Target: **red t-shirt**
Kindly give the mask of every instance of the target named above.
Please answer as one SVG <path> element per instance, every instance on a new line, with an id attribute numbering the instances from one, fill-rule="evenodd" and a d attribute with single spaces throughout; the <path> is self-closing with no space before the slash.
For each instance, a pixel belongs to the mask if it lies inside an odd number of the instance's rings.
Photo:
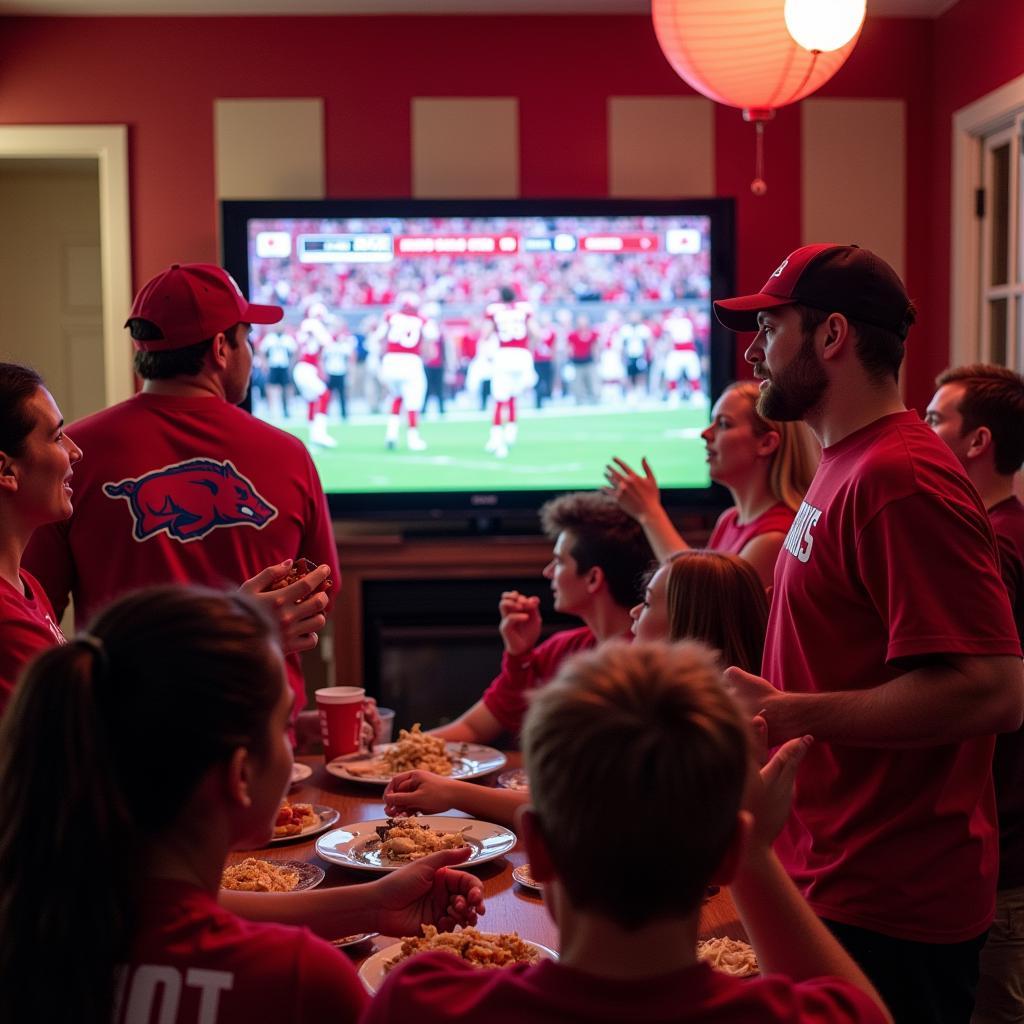
<path id="1" fill-rule="evenodd" d="M 65 641 L 51 604 L 38 581 L 27 571 L 21 570 L 20 577 L 25 589 L 21 593 L 6 580 L 0 579 L 0 714 L 5 709 L 17 681 L 28 662 L 37 654 Z"/>
<path id="2" fill-rule="evenodd" d="M 802 693 L 861 690 L 882 685 L 906 671 L 906 660 L 945 654 L 1020 655 L 1020 649 L 998 567 L 994 537 L 980 500 L 947 447 L 910 411 L 884 417 L 824 450 L 819 469 L 788 534 L 777 563 L 763 663 L 764 676 L 784 691 Z M 781 860 L 820 916 L 903 939 L 937 943 L 962 942 L 983 932 L 992 918 L 997 865 L 995 806 L 991 778 L 993 736 L 983 736 L 941 746 L 876 748 L 820 742 L 812 747 L 796 779 L 792 813 L 776 845 Z"/>
<path id="3" fill-rule="evenodd" d="M 718 519 L 707 543 L 707 548 L 711 550 L 738 555 L 754 537 L 773 532 L 787 534 L 796 513 L 781 501 L 745 524 L 738 524 L 738 510 L 734 507 L 725 510 Z"/>
<path id="4" fill-rule="evenodd" d="M 662 976 L 637 980 L 622 980 L 599 977 L 552 961 L 495 970 L 476 969 L 443 952 L 417 955 L 392 971 L 361 1019 L 362 1024 L 390 1024 L 401 1021 L 429 1024 L 458 1021 L 467 1024 L 585 1024 L 636 1021 L 681 1024 L 700 1021 L 710 1024 L 749 1024 L 753 1022 L 879 1022 L 884 1019 L 878 1007 L 862 992 L 837 978 L 821 978 L 799 983 L 777 975 L 740 981 L 703 964 Z"/>
<path id="5" fill-rule="evenodd" d="M 1024 887 L 1024 727 L 1016 732 L 997 736 L 993 767 L 1000 835 L 1000 860 L 998 889 Z M 989 516 L 999 546 L 1001 574 L 1009 595 L 1019 636 L 1024 640 L 1024 503 L 1012 496 L 989 509 Z"/>
<path id="6" fill-rule="evenodd" d="M 589 329 L 585 331 L 574 331 L 569 334 L 567 340 L 572 361 L 581 362 L 593 360 L 593 348 L 599 336 L 596 331 Z"/>
<path id="7" fill-rule="evenodd" d="M 565 658 L 576 652 L 594 647 L 597 639 L 587 626 L 555 633 L 532 650 L 519 656 L 510 656 L 507 652 L 503 654 L 501 672 L 492 682 L 483 695 L 483 703 L 507 731 L 516 734 L 520 731 L 527 707 L 529 693 L 548 682 L 555 674 Z"/>
<path id="8" fill-rule="evenodd" d="M 355 1021 L 368 999 L 351 964 L 344 955 L 303 928 L 248 922 L 222 909 L 208 893 L 182 882 L 155 880 L 148 882 L 129 963 L 119 968 L 115 989 L 114 1024 L 147 1024 L 154 1019 L 169 1024 L 248 1024 L 267 1019 L 268 1012 L 281 1021 L 342 1024 Z"/>
<path id="9" fill-rule="evenodd" d="M 217 587 L 235 587 L 273 563 L 302 556 L 332 566 L 333 593 L 340 584 L 337 553 L 326 501 L 314 464 L 300 440 L 214 397 L 169 397 L 142 393 L 69 426 L 68 432 L 85 453 L 74 474 L 74 511 L 69 520 L 37 529 L 24 556 L 25 565 L 38 577 L 58 614 L 64 611 L 69 591 L 74 598 L 76 623 L 80 628 L 114 597 L 153 584 L 188 582 Z M 299 659 L 293 654 L 288 659 L 289 675 L 300 710 L 306 699 Z"/>

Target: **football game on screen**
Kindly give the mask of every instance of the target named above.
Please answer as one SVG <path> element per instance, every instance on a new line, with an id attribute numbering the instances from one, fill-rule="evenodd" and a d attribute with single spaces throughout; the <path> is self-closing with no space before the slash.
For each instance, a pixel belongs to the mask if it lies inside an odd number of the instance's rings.
<path id="1" fill-rule="evenodd" d="M 301 437 L 309 445 L 327 492 L 495 491 L 600 487 L 603 467 L 612 454 L 636 464 L 646 455 L 656 467 L 663 488 L 706 487 L 708 478 L 700 432 L 708 421 L 711 281 L 710 218 L 702 216 L 624 216 L 414 217 L 249 220 L 248 247 L 250 299 L 285 306 L 283 323 L 254 331 L 253 413 Z"/>

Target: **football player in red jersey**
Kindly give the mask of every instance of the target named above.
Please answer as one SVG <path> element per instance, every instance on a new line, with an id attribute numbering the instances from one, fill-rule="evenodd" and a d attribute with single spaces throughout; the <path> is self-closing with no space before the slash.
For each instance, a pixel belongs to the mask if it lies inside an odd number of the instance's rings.
<path id="1" fill-rule="evenodd" d="M 387 314 L 377 332 L 377 340 L 383 344 L 384 351 L 380 368 L 380 379 L 389 392 L 391 404 L 386 431 L 385 444 L 388 449 L 395 449 L 399 438 L 401 409 L 405 403 L 408 424 L 406 444 L 411 451 L 423 451 L 427 446 L 418 431 L 418 417 L 426 396 L 426 378 L 422 355 L 424 341 L 430 340 L 436 328 L 419 313 L 419 298 L 415 293 L 407 292 L 399 296 L 397 309 Z"/>

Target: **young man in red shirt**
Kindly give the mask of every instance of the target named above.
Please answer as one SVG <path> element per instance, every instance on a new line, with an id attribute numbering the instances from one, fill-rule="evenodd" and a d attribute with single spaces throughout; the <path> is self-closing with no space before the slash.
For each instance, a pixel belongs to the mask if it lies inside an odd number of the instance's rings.
<path id="1" fill-rule="evenodd" d="M 624 1021 L 732 1024 L 755 1022 L 881 1022 L 890 1020 L 871 984 L 806 905 L 772 853 L 771 841 L 785 817 L 792 780 L 809 742 L 805 737 L 786 744 L 760 777 L 750 760 L 742 711 L 727 697 L 713 651 L 694 643 L 667 644 L 612 643 L 571 659 L 531 703 L 523 731 L 525 765 L 531 781 L 531 802 L 519 821 L 533 876 L 544 884 L 544 900 L 559 929 L 559 959 L 481 971 L 447 953 L 421 953 L 395 968 L 363 1015 L 363 1024 L 391 1022 L 486 1024 L 619 1024 Z M 705 886 L 732 881 L 732 895 L 760 962 L 761 978 L 737 979 L 697 961 L 696 945 Z"/>
<path id="2" fill-rule="evenodd" d="M 1024 462 L 1024 377 L 1003 366 L 976 364 L 945 371 L 935 380 L 938 388 L 927 409 L 926 422 L 953 451 L 983 501 L 999 544 L 1001 573 L 1009 595 L 1018 633 L 1024 640 L 1024 505 L 1014 492 L 1015 477 Z M 995 918 L 982 952 L 974 1022 L 980 1024 L 991 1021 L 1017 1021 L 1024 1018 L 1024 938 L 1019 922 L 1024 919 L 1024 729 L 997 737 L 993 769 L 1000 832 L 999 869 Z"/>
<path id="3" fill-rule="evenodd" d="M 817 739 L 795 788 L 792 813 L 776 845 L 780 859 L 816 910 L 876 985 L 898 1021 L 967 1021 L 972 1011 L 978 956 L 994 912 L 998 838 L 991 768 L 995 733 L 1019 729 L 1024 708 L 1021 650 L 998 566 L 997 546 L 983 506 L 950 450 L 901 401 L 897 378 L 914 309 L 898 276 L 882 259 L 856 246 L 812 245 L 796 250 L 773 272 L 760 293 L 715 303 L 716 315 L 730 329 L 758 331 L 745 356 L 762 382 L 758 409 L 765 417 L 804 420 L 822 442 L 822 461 L 779 554 L 761 678 L 731 669 L 729 681 L 751 714 L 763 713 L 771 746 L 808 733 Z"/>

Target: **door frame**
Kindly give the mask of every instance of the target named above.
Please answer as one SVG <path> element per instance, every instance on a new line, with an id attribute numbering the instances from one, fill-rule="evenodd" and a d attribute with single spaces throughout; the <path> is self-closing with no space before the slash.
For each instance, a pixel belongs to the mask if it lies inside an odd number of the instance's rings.
<path id="1" fill-rule="evenodd" d="M 94 158 L 98 163 L 101 256 L 102 331 L 104 364 L 104 398 L 108 406 L 131 396 L 135 390 L 131 347 L 127 341 L 123 325 L 133 299 L 131 264 L 130 205 L 127 125 L 48 125 L 0 126 L 0 158 L 65 159 Z"/>

